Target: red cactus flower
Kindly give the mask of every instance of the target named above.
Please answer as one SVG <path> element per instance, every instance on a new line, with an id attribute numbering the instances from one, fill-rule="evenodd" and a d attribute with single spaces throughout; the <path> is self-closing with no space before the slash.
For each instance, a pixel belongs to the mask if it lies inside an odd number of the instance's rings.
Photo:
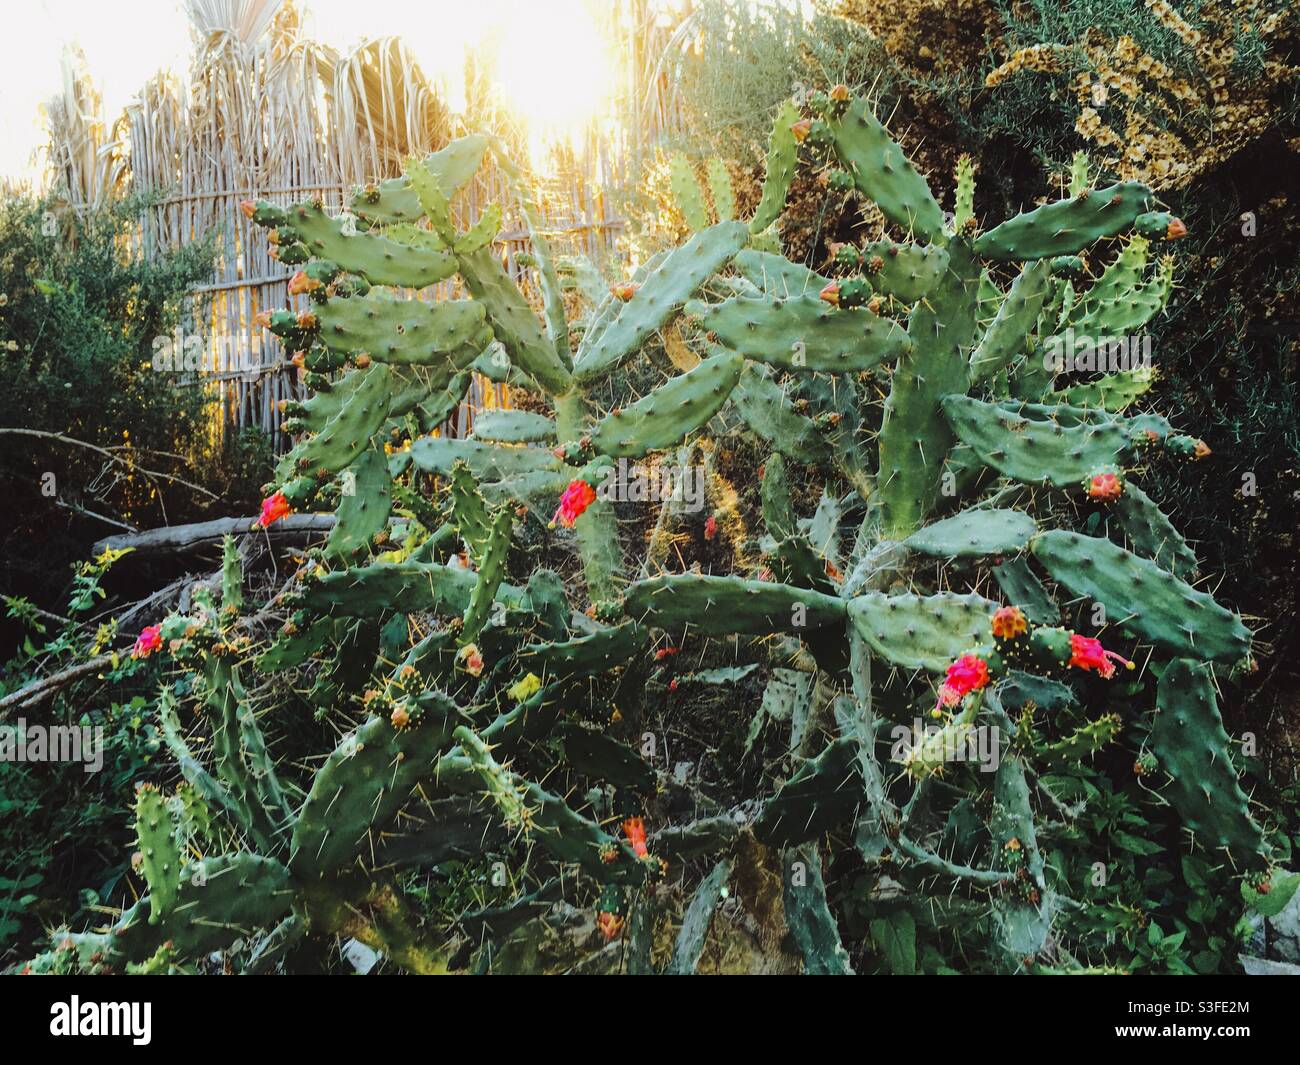
<path id="1" fill-rule="evenodd" d="M 1166 240 L 1175 240 L 1180 239 L 1186 236 L 1188 232 L 1187 226 L 1180 218 L 1174 218 L 1169 222 L 1166 232 Z"/>
<path id="2" fill-rule="evenodd" d="M 790 128 L 793 135 L 797 143 L 801 143 L 807 138 L 812 126 L 812 120 L 805 118 L 794 123 Z"/>
<path id="3" fill-rule="evenodd" d="M 1072 653 L 1069 665 L 1086 671 L 1092 670 L 1107 680 L 1115 674 L 1115 662 L 1123 664 L 1128 669 L 1134 668 L 1134 664 L 1117 653 L 1105 650 L 1099 640 L 1071 633 L 1070 640 Z"/>
<path id="4" fill-rule="evenodd" d="M 627 838 L 629 845 L 637 856 L 643 858 L 648 856 L 647 835 L 643 819 L 639 817 L 632 817 L 625 820 L 621 827 Z"/>
<path id="5" fill-rule="evenodd" d="M 1194 460 L 1202 460 L 1213 452 L 1206 442 L 1198 439 L 1196 442 L 1193 454 Z"/>
<path id="6" fill-rule="evenodd" d="M 315 330 L 318 326 L 318 320 L 315 314 L 310 311 L 301 311 L 297 317 L 297 323 L 298 327 L 304 330 Z"/>
<path id="7" fill-rule="evenodd" d="M 832 101 L 839 102 L 847 102 L 850 98 L 850 92 L 847 85 L 841 83 L 834 86 L 829 93 L 829 97 Z"/>
<path id="8" fill-rule="evenodd" d="M 677 690 L 679 682 L 677 678 L 670 679 L 668 686 L 668 692 L 674 692 Z"/>
<path id="9" fill-rule="evenodd" d="M 636 292 L 638 287 L 636 284 L 629 282 L 622 282 L 610 285 L 610 291 L 614 298 L 622 302 L 626 302 L 632 299 Z"/>
<path id="10" fill-rule="evenodd" d="M 573 527 L 577 520 L 596 499 L 595 491 L 588 483 L 580 479 L 575 479 L 566 488 L 561 498 L 560 504 L 552 520 L 567 528 Z"/>
<path id="11" fill-rule="evenodd" d="M 993 636 L 1003 639 L 1012 639 L 1027 632 L 1028 624 L 1023 612 L 1017 606 L 1005 606 L 995 611 L 991 620 L 991 628 Z"/>
<path id="12" fill-rule="evenodd" d="M 621 933 L 624 922 L 623 917 L 607 912 L 600 912 L 597 916 L 596 923 L 606 943 L 612 942 Z"/>
<path id="13" fill-rule="evenodd" d="M 257 205 L 256 201 L 249 199 L 241 200 L 240 209 L 246 218 L 252 220 L 255 214 Z"/>
<path id="14" fill-rule="evenodd" d="M 677 646 L 667 646 L 656 650 L 654 656 L 654 661 L 658 662 L 668 657 L 679 653 L 681 648 Z"/>
<path id="15" fill-rule="evenodd" d="M 939 691 L 938 705 L 949 707 L 957 705 L 968 693 L 984 688 L 990 679 L 987 664 L 984 660 L 972 654 L 962 656 L 948 667 L 945 680 Z"/>
<path id="16" fill-rule="evenodd" d="M 137 637 L 131 653 L 133 658 L 144 658 L 162 647 L 161 627 L 158 623 L 144 628 Z"/>
<path id="17" fill-rule="evenodd" d="M 292 513 L 292 509 L 283 492 L 278 491 L 263 501 L 261 512 L 254 526 L 260 528 L 267 528 L 275 522 Z"/>
<path id="18" fill-rule="evenodd" d="M 840 300 L 839 284 L 835 281 L 830 281 L 819 291 L 819 298 L 823 301 L 834 305 L 838 305 Z"/>
<path id="19" fill-rule="evenodd" d="M 703 534 L 706 541 L 711 541 L 716 537 L 718 525 L 715 516 L 711 515 L 705 521 Z"/>
<path id="20" fill-rule="evenodd" d="M 1115 472 L 1103 472 L 1094 475 L 1090 478 L 1087 487 L 1087 494 L 1091 499 L 1105 503 L 1112 503 L 1122 496 L 1124 489 L 1123 481 Z"/>
<path id="21" fill-rule="evenodd" d="M 264 310 L 255 315 L 253 320 L 255 325 L 264 328 L 269 328 L 271 324 L 271 312 L 268 310 Z"/>

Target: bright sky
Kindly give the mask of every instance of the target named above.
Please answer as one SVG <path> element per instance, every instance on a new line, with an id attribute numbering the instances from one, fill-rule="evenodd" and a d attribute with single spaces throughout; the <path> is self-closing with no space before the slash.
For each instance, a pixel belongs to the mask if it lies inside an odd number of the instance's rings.
<path id="1" fill-rule="evenodd" d="M 582 0 L 386 0 L 382 3 L 359 3 L 355 0 L 306 0 L 310 36 L 342 49 L 366 37 L 401 35 L 430 75 L 446 77 L 454 107 L 461 87 L 460 74 L 464 51 L 489 33 L 501 36 L 499 82 L 513 103 L 530 119 L 556 128 L 576 124 L 597 111 L 610 83 L 599 32 Z M 151 75 L 164 68 L 184 72 L 191 49 L 189 22 L 178 0 L 26 0 L 5 10 L 5 54 L 0 71 L 0 176 L 32 177 L 32 154 L 45 140 L 39 117 L 40 104 L 61 90 L 60 56 L 68 45 L 81 46 L 111 121 Z"/>

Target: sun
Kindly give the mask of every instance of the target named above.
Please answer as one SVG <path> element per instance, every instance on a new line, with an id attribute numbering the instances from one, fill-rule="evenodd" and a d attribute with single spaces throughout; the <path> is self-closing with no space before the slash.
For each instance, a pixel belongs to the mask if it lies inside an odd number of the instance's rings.
<path id="1" fill-rule="evenodd" d="M 531 130 L 557 135 L 573 135 L 607 110 L 612 84 L 606 44 L 589 9 L 579 0 L 553 0 L 546 4 L 521 5 L 511 16 L 495 25 L 500 41 L 494 81 Z"/>

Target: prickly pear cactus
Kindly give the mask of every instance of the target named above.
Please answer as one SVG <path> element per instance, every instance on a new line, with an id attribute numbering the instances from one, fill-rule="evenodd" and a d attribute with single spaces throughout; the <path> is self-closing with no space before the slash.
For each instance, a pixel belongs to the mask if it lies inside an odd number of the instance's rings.
<path id="1" fill-rule="evenodd" d="M 625 938 L 632 971 L 690 972 L 744 953 L 715 918 L 734 880 L 740 905 L 771 915 L 809 973 L 915 969 L 915 933 L 894 908 L 873 910 L 856 938 L 835 908 L 837 854 L 888 873 L 907 898 L 955 908 L 981 933 L 986 967 L 1011 972 L 1062 957 L 1060 913 L 1081 906 L 1044 860 L 1043 802 L 1060 767 L 1129 742 L 1197 845 L 1245 870 L 1269 860 L 1234 771 L 1213 690 L 1251 662 L 1251 634 L 1233 612 L 1189 584 L 1196 558 L 1137 480 L 1151 463 L 1196 461 L 1209 449 L 1154 414 L 1133 412 L 1155 375 L 1062 356 L 1062 336 L 1129 337 L 1163 309 L 1173 279 L 1171 260 L 1149 264 L 1151 246 L 1183 232 L 1141 184 L 1087 187 L 995 225 L 981 225 L 972 162 L 958 167 L 953 214 L 863 100 L 838 85 L 803 117 L 789 104 L 777 116 L 760 204 L 740 220 L 724 165 L 674 164 L 672 178 L 691 236 L 606 286 L 589 264 L 556 260 L 524 178 L 492 137 L 468 137 L 408 166 L 403 177 L 357 190 L 343 217 L 314 204 L 247 204 L 286 264 L 302 306 L 266 316 L 302 371 L 310 397 L 286 409 L 297 442 L 281 461 L 257 525 L 308 509 L 335 515 L 328 542 L 305 552 L 291 586 L 257 609 L 227 548 L 221 611 L 207 599 L 162 623 L 166 651 L 192 673 L 196 716 L 164 697 L 164 736 L 184 782 L 173 800 L 147 785 L 136 799 L 144 896 L 107 929 L 63 937 L 82 968 L 158 970 L 218 949 L 250 972 L 287 964 L 322 938 L 355 938 L 410 972 L 489 971 L 525 954 L 562 971 L 617 967 Z M 782 257 L 776 224 L 798 166 L 830 170 L 832 188 L 871 200 L 888 222 L 876 238 L 838 251 L 825 276 Z M 493 248 L 501 212 L 459 220 L 457 191 L 488 158 L 511 180 L 531 240 L 532 306 Z M 658 722 L 751 696 L 759 714 L 670 764 Z M 422 922 L 408 871 L 493 885 L 448 922 Z M 528 403 L 478 414 L 467 440 L 437 434 L 479 372 Z M 629 461 L 678 475 L 679 491 L 643 504 L 623 478 Z M 725 449 L 743 438 L 766 466 L 751 488 L 728 480 Z M 591 919 L 560 936 L 542 917 L 559 902 Z M 411 292 L 456 276 L 464 297 L 431 301 Z M 655 950 L 655 929 L 671 918 L 681 926 L 674 949 Z M 662 380 L 639 395 L 631 370 L 660 365 Z M 891 724 L 927 726 L 903 745 L 886 743 Z M 698 469 L 706 516 L 680 488 Z M 790 489 L 811 479 L 821 489 L 815 507 Z M 730 783 L 708 759 L 737 758 Z M 1098 713 L 1098 692 L 1131 714 Z"/>

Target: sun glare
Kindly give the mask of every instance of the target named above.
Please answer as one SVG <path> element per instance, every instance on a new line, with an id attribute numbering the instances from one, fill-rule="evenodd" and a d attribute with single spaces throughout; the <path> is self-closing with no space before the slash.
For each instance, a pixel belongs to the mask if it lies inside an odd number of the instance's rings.
<path id="1" fill-rule="evenodd" d="M 598 18 L 599 0 L 474 0 L 469 4 L 400 3 L 369 9 L 361 16 L 353 0 L 305 0 L 308 33 L 340 50 L 356 45 L 363 37 L 398 35 L 409 45 L 428 76 L 437 80 L 453 110 L 463 107 L 464 62 L 469 51 L 482 61 L 495 57 L 488 74 L 507 104 L 524 120 L 536 162 L 540 147 L 550 141 L 573 138 L 607 112 L 613 87 L 613 73 Z M 0 174 L 31 179 L 38 174 L 29 157 L 44 139 L 38 106 L 60 90 L 60 54 L 69 44 L 83 47 L 91 76 L 103 95 L 110 123 L 156 70 L 167 68 L 184 74 L 190 49 L 189 26 L 177 0 L 138 0 L 135 19 L 122 20 L 115 7 L 92 0 L 38 0 L 15 10 L 16 29 L 31 46 L 16 51 L 0 74 L 0 95 L 7 103 L 0 115 Z M 149 48 L 140 50 L 139 26 L 151 25 Z"/>
<path id="2" fill-rule="evenodd" d="M 606 46 L 592 17 L 580 0 L 557 0 L 545 5 L 533 5 L 501 25 L 502 38 L 495 75 L 499 86 L 530 127 L 556 135 L 571 135 L 602 114 L 612 89 Z"/>

